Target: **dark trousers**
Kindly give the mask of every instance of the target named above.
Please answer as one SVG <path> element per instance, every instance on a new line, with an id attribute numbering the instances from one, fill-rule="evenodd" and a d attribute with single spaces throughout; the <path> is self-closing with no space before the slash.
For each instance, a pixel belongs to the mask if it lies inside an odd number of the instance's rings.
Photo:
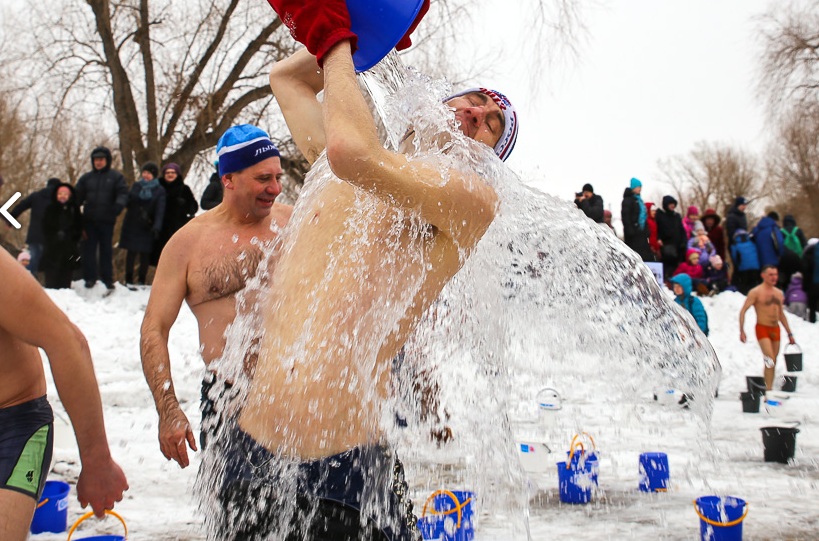
<path id="1" fill-rule="evenodd" d="M 812 285 L 808 294 L 809 323 L 817 323 L 816 314 L 819 309 L 819 285 Z"/>
<path id="2" fill-rule="evenodd" d="M 83 277 L 86 282 L 95 283 L 99 277 L 107 287 L 113 287 L 113 240 L 114 224 L 89 221 L 84 223 L 84 228 L 87 238 L 83 246 L 82 260 L 83 264 Z M 97 251 L 99 251 L 99 269 L 97 265 Z"/>
<path id="3" fill-rule="evenodd" d="M 146 282 L 150 261 L 151 252 L 139 252 L 128 250 L 126 255 L 125 274 L 125 280 L 127 284 L 133 284 L 134 270 L 137 256 L 139 256 L 139 262 L 138 277 L 139 283 L 144 285 Z"/>
<path id="4" fill-rule="evenodd" d="M 755 269 L 756 270 L 736 271 L 733 275 L 733 284 L 740 293 L 747 296 L 748 293 L 752 288 L 757 286 L 761 281 L 759 270 Z"/>
<path id="5" fill-rule="evenodd" d="M 50 269 L 45 271 L 45 287 L 52 289 L 70 288 L 72 279 L 73 269 L 69 267 L 68 268 L 52 270 Z"/>

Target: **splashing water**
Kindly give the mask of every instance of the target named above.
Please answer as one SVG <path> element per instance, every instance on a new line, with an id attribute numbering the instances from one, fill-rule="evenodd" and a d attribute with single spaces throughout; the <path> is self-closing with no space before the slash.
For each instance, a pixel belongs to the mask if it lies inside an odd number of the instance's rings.
<path id="1" fill-rule="evenodd" d="M 527 187 L 487 149 L 461 135 L 442 99 L 453 92 L 447 85 L 401 67 L 394 54 L 362 77 L 386 126 L 389 143 L 397 149 L 406 133 L 413 132 L 411 156 L 477 172 L 495 188 L 501 201 L 498 215 L 476 250 L 427 311 L 404 347 L 403 361 L 384 363 L 381 346 L 400 325 L 429 269 L 424 243 L 424 225 L 411 212 L 374 206 L 366 194 L 358 194 L 344 225 L 345 260 L 335 260 L 331 248 L 323 277 L 314 285 L 286 292 L 301 297 L 304 309 L 286 321 L 302 331 L 278 364 L 296 375 L 287 384 L 308 381 L 319 389 L 339 387 L 376 411 L 338 412 L 309 389 L 304 390 L 305 409 L 320 420 L 332 415 L 338 431 L 349 425 L 364 425 L 404 458 L 417 512 L 432 489 L 465 488 L 476 492 L 479 513 L 495 523 L 502 517 L 503 527 L 513 539 L 530 538 L 526 518 L 529 495 L 514 448 L 515 437 L 536 435 L 567 442 L 572 432 L 596 429 L 611 448 L 640 422 L 638 411 L 629 419 L 612 419 L 612 427 L 589 426 L 584 420 L 583 405 L 632 402 L 635 395 L 658 387 L 682 389 L 695 399 L 692 406 L 705 426 L 720 366 L 712 349 L 691 319 L 674 304 L 635 254 L 603 227 L 588 220 L 575 207 Z M 241 368 L 263 340 L 261 355 L 276 347 L 277 336 L 261 336 L 280 304 L 275 301 L 261 311 L 240 300 L 243 309 L 228 332 L 225 354 L 216 369 L 233 385 L 210 391 L 223 415 L 208 425 L 212 433 L 197 483 L 211 539 L 225 537 L 221 529 L 268 532 L 258 538 L 283 539 L 293 529 L 292 516 L 305 523 L 318 510 L 306 485 L 303 463 L 283 453 L 267 453 L 236 428 L 236 420 L 250 381 Z M 299 237 L 293 233 L 310 220 L 326 220 L 322 214 L 305 213 L 319 191 L 336 182 L 323 156 L 312 169 L 281 244 L 267 250 L 268 260 L 243 293 L 247 296 L 267 293 L 275 285 L 277 261 L 292 257 Z M 390 527 L 389 494 L 393 487 L 393 455 L 376 447 L 356 459 L 370 469 L 361 489 L 363 512 Z M 569 407 L 561 412 L 560 423 L 546 428 L 536 422 L 533 396 L 547 383 L 560 389 Z M 350 366 L 299 365 L 305 342 L 324 335 L 330 359 L 354 353 L 358 363 Z M 326 327 L 317 326 L 326 307 L 310 303 L 316 291 L 335 285 L 341 278 L 351 290 L 329 309 L 337 314 Z M 362 321 L 351 321 L 351 306 L 363 298 L 389 299 L 373 305 Z M 439 448 L 429 440 L 429 433 L 445 425 L 452 429 L 454 440 Z M 367 256 L 379 243 L 389 247 L 375 274 L 366 266 Z M 285 423 L 278 428 L 290 449 L 306 443 Z M 339 465 L 331 460 L 313 473 L 325 482 Z M 374 382 L 393 380 L 392 393 L 384 397 Z M 287 394 L 279 388 L 266 389 L 271 405 Z M 373 222 L 393 224 L 383 238 L 370 226 Z M 402 245 L 401 234 L 409 228 L 417 242 Z M 395 423 L 396 413 L 406 421 L 406 427 Z"/>

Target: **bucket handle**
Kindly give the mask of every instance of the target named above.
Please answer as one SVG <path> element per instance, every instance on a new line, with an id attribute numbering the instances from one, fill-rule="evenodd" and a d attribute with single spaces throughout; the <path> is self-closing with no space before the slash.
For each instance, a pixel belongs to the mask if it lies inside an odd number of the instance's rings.
<path id="1" fill-rule="evenodd" d="M 573 447 L 575 443 L 581 436 L 585 436 L 590 442 L 592 446 L 592 450 L 597 450 L 596 444 L 593 438 L 589 433 L 584 431 L 579 433 L 575 434 L 572 440 L 572 445 Z"/>
<path id="2" fill-rule="evenodd" d="M 43 506 L 50 501 L 50 498 L 46 498 L 48 497 L 45 498 L 37 504 L 36 509 L 40 509 Z"/>
<path id="3" fill-rule="evenodd" d="M 545 391 L 553 391 L 558 402 L 556 406 L 552 407 L 553 410 L 558 410 L 562 409 L 562 398 L 559 392 L 555 388 L 549 387 L 544 387 L 537 392 L 536 397 Z"/>
<path id="4" fill-rule="evenodd" d="M 748 502 L 745 502 L 745 510 L 742 516 L 735 520 L 725 523 L 713 521 L 702 515 L 699 510 L 696 500 L 693 501 L 696 514 L 697 514 L 700 519 L 710 525 L 718 527 L 731 527 L 736 525 L 742 522 L 746 517 L 748 513 L 749 509 Z"/>
<path id="5" fill-rule="evenodd" d="M 579 449 L 579 454 L 582 456 L 585 451 L 583 443 L 580 441 L 575 441 L 573 438 L 571 447 L 569 453 L 569 459 L 566 463 L 566 470 L 570 469 L 572 459 L 575 453 L 575 449 Z"/>
<path id="6" fill-rule="evenodd" d="M 438 511 L 433 507 L 430 509 L 429 514 L 434 515 L 446 515 L 458 512 L 457 513 L 458 517 L 456 525 L 456 529 L 461 527 L 463 508 L 472 500 L 471 496 L 461 503 L 456 495 L 450 491 L 443 488 L 432 493 L 427 499 L 422 509 L 421 517 L 423 518 L 427 513 L 429 505 L 436 496 L 443 495 L 449 496 L 455 504 L 455 508 L 447 511 Z"/>
<path id="7" fill-rule="evenodd" d="M 70 541 L 72 535 L 78 526 L 83 522 L 94 515 L 94 511 L 89 511 L 83 515 L 73 524 L 68 533 L 67 541 Z M 122 517 L 119 514 L 112 510 L 105 510 L 105 514 L 113 516 L 118 519 L 121 523 L 124 529 L 125 537 L 127 540 L 128 532 L 126 523 Z"/>
<path id="8" fill-rule="evenodd" d="M 796 349 L 798 353 L 802 353 L 801 347 L 796 343 L 792 344 L 789 343 L 785 345 L 784 350 L 783 352 L 787 353 L 788 348 L 794 348 Z"/>

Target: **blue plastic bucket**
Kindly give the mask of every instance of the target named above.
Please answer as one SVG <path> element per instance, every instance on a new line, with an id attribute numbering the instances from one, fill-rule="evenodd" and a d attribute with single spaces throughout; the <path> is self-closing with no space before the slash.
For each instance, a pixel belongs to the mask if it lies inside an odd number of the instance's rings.
<path id="1" fill-rule="evenodd" d="M 639 490 L 646 492 L 663 492 L 667 491 L 669 478 L 669 469 L 667 453 L 654 452 L 640 454 L 639 461 L 639 471 L 640 477 Z"/>
<path id="2" fill-rule="evenodd" d="M 351 29 L 358 37 L 358 48 L 353 56 L 356 71 L 360 73 L 369 70 L 389 53 L 398 43 L 412 25 L 423 4 L 423 0 L 347 0 L 347 6 L 351 21 Z"/>
<path id="3" fill-rule="evenodd" d="M 30 529 L 31 533 L 36 534 L 46 532 L 58 533 L 65 532 L 67 527 L 67 518 L 68 498 L 70 487 L 68 483 L 60 481 L 47 480 L 42 495 L 34 514 Z"/>
<path id="4" fill-rule="evenodd" d="M 742 541 L 742 523 L 748 512 L 748 506 L 746 501 L 742 499 L 728 496 L 724 497 L 714 496 L 702 496 L 695 501 L 695 510 L 700 519 L 701 541 Z"/>
<path id="5" fill-rule="evenodd" d="M 591 467 L 588 463 L 581 467 L 578 462 L 570 462 L 568 468 L 566 462 L 558 462 L 557 465 L 559 485 L 559 497 L 561 502 L 569 504 L 587 504 L 591 499 L 594 484 Z"/>
<path id="6" fill-rule="evenodd" d="M 418 522 L 418 526 L 424 540 L 433 541 L 472 541 L 474 537 L 474 510 L 473 505 L 475 496 L 473 492 L 467 491 L 456 491 L 440 490 L 433 493 L 427 500 L 422 511 L 422 516 Z"/>
<path id="7" fill-rule="evenodd" d="M 599 459 L 597 451 L 591 451 L 587 453 L 576 451 L 573 453 L 568 450 L 567 455 L 573 467 L 588 472 L 592 483 L 596 488 L 598 486 L 599 466 Z"/>

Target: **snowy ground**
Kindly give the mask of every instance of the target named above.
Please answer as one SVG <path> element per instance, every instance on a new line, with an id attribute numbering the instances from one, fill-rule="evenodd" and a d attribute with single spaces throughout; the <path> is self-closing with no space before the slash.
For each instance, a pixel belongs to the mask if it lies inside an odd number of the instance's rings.
<path id="1" fill-rule="evenodd" d="M 710 441 L 702 424 L 690 411 L 656 401 L 649 395 L 602 404 L 599 396 L 584 394 L 583 389 L 564 390 L 563 410 L 548 413 L 536 422 L 553 427 L 543 439 L 555 452 L 544 457 L 543 473 L 530 473 L 528 485 L 520 488 L 531 493 L 531 539 L 638 539 L 699 540 L 699 524 L 691 500 L 709 494 L 732 495 L 749 501 L 749 514 L 744 523 L 744 540 L 819 540 L 819 433 L 816 429 L 819 409 L 819 328 L 790 316 L 791 325 L 804 353 L 804 370 L 798 374 L 798 389 L 778 407 L 758 414 L 743 414 L 737 393 L 745 390 L 745 375 L 761 375 L 761 357 L 754 341 L 744 345 L 738 341 L 737 314 L 745 298 L 735 293 L 703 299 L 710 318 L 711 341 L 724 368 L 718 398 L 714 403 Z M 204 540 L 191 491 L 198 461 L 183 471 L 165 460 L 159 450 L 156 435 L 156 413 L 141 371 L 138 342 L 139 329 L 149 292 L 133 292 L 119 286 L 113 295 L 103 299 L 100 291 L 66 290 L 48 293 L 84 332 L 91 346 L 103 400 L 110 444 L 114 455 L 127 474 L 131 488 L 117 509 L 129 524 L 129 541 Z M 585 418 L 582 429 L 593 433 L 601 455 L 599 491 L 589 505 L 572 506 L 559 503 L 554 463 L 563 459 L 575 427 L 565 420 Z M 193 315 L 184 307 L 169 339 L 176 388 L 190 420 L 198 426 L 198 396 L 203 366 L 197 355 L 197 331 Z M 795 461 L 788 465 L 764 463 L 760 427 L 780 424 L 788 427 L 790 421 L 800 422 Z M 662 451 L 669 455 L 671 483 L 669 493 L 649 494 L 638 491 L 638 455 L 647 451 Z M 58 422 L 57 445 L 51 478 L 75 481 L 78 470 L 78 456 L 69 430 Z M 478 539 L 506 539 L 502 518 L 484 508 L 478 528 Z M 74 540 L 97 532 L 118 533 L 121 527 L 111 519 L 90 526 L 74 536 Z M 83 513 L 72 490 L 69 508 L 69 524 Z M 66 419 L 50 381 L 49 397 L 58 415 Z M 64 540 L 66 534 L 40 534 L 30 538 L 39 541 Z M 745 331 L 753 337 L 754 315 L 749 311 Z M 427 495 L 418 485 L 413 499 L 423 501 Z M 777 373 L 785 370 L 781 355 Z"/>

